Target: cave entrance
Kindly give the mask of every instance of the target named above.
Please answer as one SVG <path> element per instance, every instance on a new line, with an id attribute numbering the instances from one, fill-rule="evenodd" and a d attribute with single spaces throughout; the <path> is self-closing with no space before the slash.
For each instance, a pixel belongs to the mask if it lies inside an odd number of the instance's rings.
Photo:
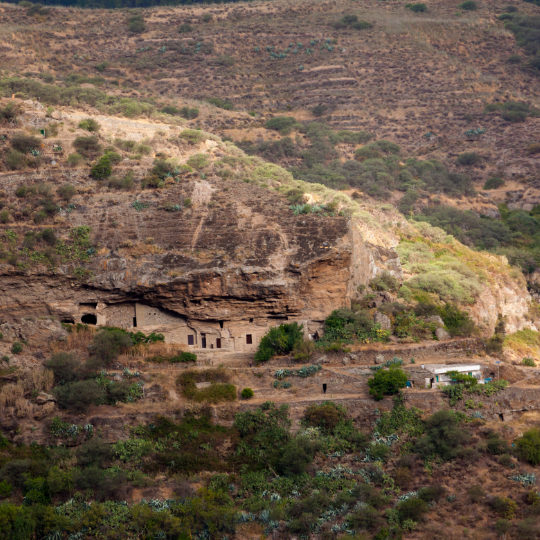
<path id="1" fill-rule="evenodd" d="M 62 318 L 61 321 L 63 323 L 71 324 L 75 324 L 75 322 L 74 318 Z"/>
<path id="2" fill-rule="evenodd" d="M 504 417 L 503 413 L 499 413 L 499 417 L 500 421 L 503 421 L 504 423 Z"/>
<path id="3" fill-rule="evenodd" d="M 97 319 L 96 315 L 92 314 L 86 314 L 82 316 L 81 321 L 83 324 L 96 325 L 97 323 Z"/>
<path id="4" fill-rule="evenodd" d="M 327 388 L 327 384 L 325 383 L 322 384 L 323 394 L 326 394 Z"/>
<path id="5" fill-rule="evenodd" d="M 135 317 L 133 317 L 133 327 L 136 328 L 137 326 L 137 318 Z"/>

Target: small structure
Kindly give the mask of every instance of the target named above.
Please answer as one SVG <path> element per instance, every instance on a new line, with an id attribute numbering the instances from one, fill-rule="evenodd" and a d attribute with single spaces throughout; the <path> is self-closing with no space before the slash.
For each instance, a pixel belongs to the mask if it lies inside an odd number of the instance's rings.
<path id="1" fill-rule="evenodd" d="M 472 376 L 476 378 L 480 384 L 484 384 L 485 382 L 480 364 L 427 364 L 420 367 L 426 372 L 425 381 L 425 387 L 429 388 L 445 386 L 457 383 L 457 381 L 453 381 L 451 376 L 448 375 L 449 372 L 456 372 Z"/>

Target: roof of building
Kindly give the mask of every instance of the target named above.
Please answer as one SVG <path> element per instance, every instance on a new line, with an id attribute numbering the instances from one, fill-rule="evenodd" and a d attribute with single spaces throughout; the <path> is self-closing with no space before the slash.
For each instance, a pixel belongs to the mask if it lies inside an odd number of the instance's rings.
<path id="1" fill-rule="evenodd" d="M 427 371 L 434 373 L 446 373 L 450 371 L 466 372 L 473 371 L 479 371 L 482 367 L 478 364 L 426 364 L 422 367 Z"/>

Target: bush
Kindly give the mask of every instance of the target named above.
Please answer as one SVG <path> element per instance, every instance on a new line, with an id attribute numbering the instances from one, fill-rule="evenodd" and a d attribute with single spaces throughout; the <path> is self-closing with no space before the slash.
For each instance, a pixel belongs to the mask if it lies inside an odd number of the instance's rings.
<path id="1" fill-rule="evenodd" d="M 485 491 L 483 490 L 482 486 L 478 485 L 472 485 L 468 490 L 468 494 L 470 499 L 472 503 L 477 503 L 481 501 L 485 495 Z"/>
<path id="2" fill-rule="evenodd" d="M 87 118 L 87 119 L 82 120 L 78 125 L 80 128 L 90 132 L 96 132 L 100 130 L 101 129 L 101 125 L 95 120 L 91 118 Z"/>
<path id="3" fill-rule="evenodd" d="M 87 137 L 77 137 L 73 143 L 74 148 L 76 148 L 81 155 L 85 157 L 93 157 L 101 152 L 102 148 L 97 137 L 95 136 L 91 136 Z"/>
<path id="4" fill-rule="evenodd" d="M 439 484 L 436 484 L 419 489 L 418 498 L 428 503 L 436 502 L 445 496 L 446 492 L 447 491 L 445 487 Z"/>
<path id="5" fill-rule="evenodd" d="M 112 169 L 111 160 L 107 154 L 100 158 L 100 159 L 91 169 L 90 175 L 94 178 L 98 180 L 104 179 L 110 177 L 112 173 Z"/>
<path id="6" fill-rule="evenodd" d="M 421 521 L 425 513 L 429 512 L 429 507 L 427 503 L 423 500 L 418 498 L 412 498 L 412 497 L 398 504 L 397 508 L 400 521 L 402 523 L 407 520 L 411 520 L 417 522 Z"/>
<path id="7" fill-rule="evenodd" d="M 192 155 L 188 160 L 186 164 L 196 170 L 204 169 L 206 167 L 210 164 L 210 160 L 206 154 L 199 153 Z"/>
<path id="8" fill-rule="evenodd" d="M 65 184 L 67 185 L 62 185 L 58 190 L 58 195 L 64 200 L 69 202 L 73 197 L 76 193 L 75 187 L 74 186 L 70 184 Z"/>
<path id="9" fill-rule="evenodd" d="M 193 29 L 193 27 L 188 23 L 184 23 L 180 25 L 178 29 L 179 33 L 188 33 L 192 31 Z"/>
<path id="10" fill-rule="evenodd" d="M 457 163 L 461 165 L 468 166 L 474 165 L 480 162 L 481 158 L 477 153 L 473 152 L 466 152 L 461 154 L 460 154 L 457 159 Z"/>
<path id="11" fill-rule="evenodd" d="M 212 104 L 217 107 L 226 110 L 232 110 L 234 109 L 234 105 L 230 100 L 226 99 L 225 100 L 220 98 L 207 98 L 205 101 Z"/>
<path id="12" fill-rule="evenodd" d="M 209 369 L 201 371 L 188 370 L 178 377 L 177 384 L 181 389 L 183 394 L 188 398 L 198 402 L 218 403 L 224 401 L 235 401 L 237 396 L 235 385 L 227 384 L 230 378 L 229 374 L 224 369 L 218 369 Z M 196 382 L 210 382 L 211 386 L 197 390 Z"/>
<path id="13" fill-rule="evenodd" d="M 360 509 L 356 511 L 348 518 L 348 522 L 352 528 L 363 530 L 373 530 L 381 526 L 384 522 L 379 511 L 369 505 L 363 505 Z M 389 538 L 386 535 L 385 538 Z"/>
<path id="14" fill-rule="evenodd" d="M 397 278 L 396 278 L 388 272 L 384 271 L 371 280 L 370 280 L 369 284 L 371 288 L 377 291 L 396 291 L 399 287 L 400 284 Z"/>
<path id="15" fill-rule="evenodd" d="M 404 6 L 414 12 L 426 12 L 428 9 L 426 4 L 424 3 L 416 3 L 412 4 L 407 4 Z"/>
<path id="16" fill-rule="evenodd" d="M 487 443 L 486 448 L 487 452 L 493 455 L 501 455 L 508 454 L 511 450 L 511 449 L 507 441 L 501 438 L 499 434 L 495 432 L 489 434 Z"/>
<path id="17" fill-rule="evenodd" d="M 9 122 L 13 121 L 20 113 L 21 109 L 19 105 L 13 102 L 9 102 L 4 108 L 0 107 L 0 121 L 4 121 Z"/>
<path id="18" fill-rule="evenodd" d="M 134 33 L 138 34 L 144 32 L 145 28 L 145 22 L 142 14 L 133 14 L 128 21 L 128 31 Z"/>
<path id="19" fill-rule="evenodd" d="M 67 162 L 69 166 L 74 167 L 78 166 L 83 160 L 83 156 L 77 153 L 73 153 L 68 156 L 67 161 Z"/>
<path id="20" fill-rule="evenodd" d="M 36 137 L 22 134 L 23 133 L 17 133 L 12 137 L 11 141 L 11 145 L 13 149 L 24 154 L 30 152 L 30 150 L 35 150 L 41 147 L 41 140 Z"/>
<path id="21" fill-rule="evenodd" d="M 133 340 L 129 335 L 119 332 L 111 332 L 104 330 L 102 330 L 96 333 L 89 347 L 92 358 L 96 365 L 108 367 L 118 356 L 122 352 L 133 346 Z"/>
<path id="22" fill-rule="evenodd" d="M 478 6 L 476 2 L 472 0 L 467 0 L 464 2 L 457 6 L 464 10 L 470 11 L 477 10 Z"/>
<path id="23" fill-rule="evenodd" d="M 502 178 L 498 177 L 490 177 L 485 183 L 483 187 L 484 190 L 496 189 L 505 185 L 505 181 Z"/>
<path id="24" fill-rule="evenodd" d="M 522 363 L 521 361 L 522 365 L 530 367 L 536 367 L 536 364 L 533 358 L 527 357 L 528 358 L 523 358 Z"/>
<path id="25" fill-rule="evenodd" d="M 319 447 L 319 443 L 310 441 L 307 437 L 296 437 L 288 442 L 283 450 L 283 454 L 278 464 L 278 471 L 287 476 L 294 476 L 306 473 L 307 466 L 313 459 L 315 453 Z"/>
<path id="26" fill-rule="evenodd" d="M 254 394 L 253 390 L 250 388 L 244 388 L 241 393 L 241 398 L 247 400 L 253 398 Z"/>
<path id="27" fill-rule="evenodd" d="M 23 153 L 17 151 L 12 149 L 7 153 L 5 162 L 8 169 L 13 170 L 17 170 L 25 168 L 29 164 L 28 160 Z"/>
<path id="28" fill-rule="evenodd" d="M 23 350 L 23 346 L 21 343 L 17 342 L 14 342 L 11 348 L 11 352 L 14 354 L 20 354 Z"/>
<path id="29" fill-rule="evenodd" d="M 289 324 L 283 324 L 276 328 L 270 329 L 261 340 L 254 358 L 256 363 L 265 362 L 274 356 L 288 353 L 292 351 L 298 341 L 303 340 L 304 336 L 303 331 L 303 327 L 297 323 L 291 323 Z"/>
<path id="30" fill-rule="evenodd" d="M 57 400 L 60 407 L 67 409 L 76 414 L 82 414 L 86 413 L 89 407 L 94 404 L 103 397 L 103 392 L 99 385 L 93 380 L 85 380 L 67 384 L 54 388 L 53 393 Z"/>
<path id="31" fill-rule="evenodd" d="M 506 536 L 506 535 L 512 527 L 512 522 L 505 519 L 499 519 L 495 524 L 495 529 L 498 535 L 502 538 Z"/>
<path id="32" fill-rule="evenodd" d="M 283 135 L 287 135 L 294 129 L 297 124 L 296 118 L 290 117 L 276 117 L 271 119 L 266 122 L 265 127 L 267 129 L 278 131 Z"/>
<path id="33" fill-rule="evenodd" d="M 50 360 L 44 364 L 46 368 L 52 370 L 54 374 L 55 381 L 57 384 L 62 383 L 68 383 L 76 381 L 81 378 L 81 374 L 80 370 L 81 366 L 81 360 L 73 353 L 63 352 L 59 352 L 53 354 Z"/>
<path id="34" fill-rule="evenodd" d="M 376 400 L 382 400 L 385 395 L 394 395 L 398 393 L 400 389 L 406 387 L 407 377 L 406 373 L 398 367 L 391 367 L 387 370 L 383 369 L 376 372 L 373 378 L 368 380 L 369 394 L 374 396 Z"/>
<path id="35" fill-rule="evenodd" d="M 109 465 L 113 458 L 113 450 L 110 444 L 104 442 L 102 438 L 94 437 L 86 442 L 77 449 L 76 453 L 78 465 L 84 467 L 90 467 L 94 466 L 104 468 Z"/>
<path id="36" fill-rule="evenodd" d="M 432 456 L 436 454 L 446 461 L 455 458 L 463 445 L 469 441 L 470 437 L 469 433 L 460 428 L 456 416 L 452 411 L 443 410 L 433 414 L 425 423 L 426 434 L 417 439 L 414 445 L 414 451 L 424 457 Z"/>
<path id="37" fill-rule="evenodd" d="M 532 428 L 524 433 L 522 437 L 518 438 L 515 442 L 515 446 L 516 452 L 520 459 L 526 461 L 535 466 L 540 464 L 540 430 L 537 428 Z"/>
<path id="38" fill-rule="evenodd" d="M 359 310 L 355 312 L 346 308 L 341 308 L 332 312 L 325 322 L 323 343 L 336 343 L 343 342 L 348 343 L 356 339 L 366 342 L 375 341 L 384 342 L 388 340 L 389 333 L 380 329 L 374 325 L 373 319 L 370 313 L 364 310 Z"/>
<path id="39" fill-rule="evenodd" d="M 514 517 L 517 510 L 517 503 L 511 499 L 507 497 L 495 497 L 490 501 L 490 505 L 495 512 L 501 517 L 505 519 L 512 520 Z"/>
<path id="40" fill-rule="evenodd" d="M 338 424 L 346 418 L 346 411 L 343 407 L 332 402 L 326 402 L 320 405 L 314 404 L 307 407 L 302 418 L 302 423 L 307 426 L 318 427 L 326 434 L 331 435 Z"/>
<path id="41" fill-rule="evenodd" d="M 315 352 L 316 348 L 315 343 L 310 339 L 304 339 L 300 341 L 297 341 L 293 348 L 292 353 L 296 362 L 307 362 L 312 357 Z"/>

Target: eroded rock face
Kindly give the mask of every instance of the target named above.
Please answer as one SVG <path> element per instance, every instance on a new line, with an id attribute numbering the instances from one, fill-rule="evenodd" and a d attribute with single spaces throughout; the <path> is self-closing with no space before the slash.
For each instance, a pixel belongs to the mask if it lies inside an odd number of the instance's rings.
<path id="1" fill-rule="evenodd" d="M 133 195 L 122 193 L 89 198 L 73 212 L 65 214 L 65 227 L 90 226 L 98 252 L 85 267 L 89 277 L 77 280 L 73 277 L 75 266 L 61 266 L 54 272 L 43 266 L 33 266 L 23 271 L 10 265 L 0 265 L 0 321 L 11 325 L 5 329 L 14 339 L 24 337 L 32 329 L 19 322 L 23 317 L 52 316 L 62 321 L 129 327 L 151 325 L 151 315 L 162 325 L 177 322 L 188 328 L 175 342 L 189 344 L 191 327 L 195 346 L 201 343 L 205 336 L 213 335 L 208 347 L 250 351 L 250 347 L 239 349 L 233 342 L 241 338 L 245 346 L 256 347 L 256 340 L 270 327 L 288 321 L 298 321 L 311 336 L 321 329 L 321 324 L 332 310 L 348 305 L 358 293 L 358 288 L 386 269 L 401 279 L 402 274 L 398 256 L 392 248 L 364 241 L 355 221 L 346 217 L 325 217 L 314 214 L 294 215 L 281 197 L 271 191 L 244 184 L 235 185 L 234 192 L 217 195 L 215 186 L 204 180 L 171 185 L 165 192 L 142 192 L 138 197 L 142 209 L 133 208 Z M 166 211 L 163 205 L 181 203 L 188 195 L 194 203 L 181 211 Z M 143 324 L 136 306 L 158 307 L 161 313 L 146 313 Z M 256 325 L 255 329 L 244 329 L 243 323 Z M 63 336 L 61 328 L 54 336 Z"/>

